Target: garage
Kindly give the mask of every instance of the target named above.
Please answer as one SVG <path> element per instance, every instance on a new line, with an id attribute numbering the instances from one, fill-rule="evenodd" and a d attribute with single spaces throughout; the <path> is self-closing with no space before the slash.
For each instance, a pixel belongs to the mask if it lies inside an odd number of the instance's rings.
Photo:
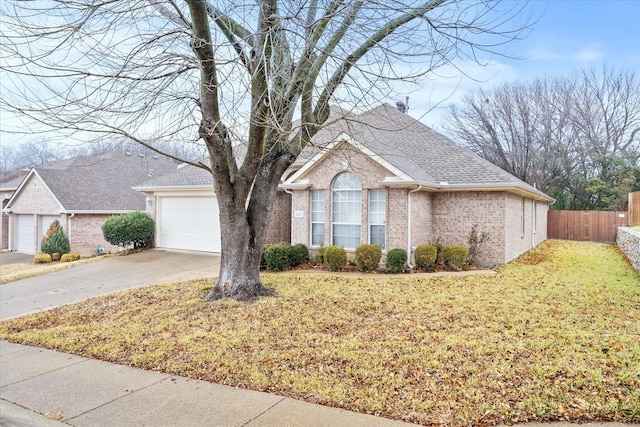
<path id="1" fill-rule="evenodd" d="M 156 246 L 160 248 L 215 252 L 221 252 L 221 244 L 218 205 L 215 197 L 211 195 L 159 195 L 157 199 L 156 214 Z"/>
<path id="2" fill-rule="evenodd" d="M 31 254 L 35 254 L 34 237 L 34 216 L 30 214 L 21 214 L 19 215 L 14 215 L 15 224 L 14 225 L 14 250 L 24 253 Z"/>

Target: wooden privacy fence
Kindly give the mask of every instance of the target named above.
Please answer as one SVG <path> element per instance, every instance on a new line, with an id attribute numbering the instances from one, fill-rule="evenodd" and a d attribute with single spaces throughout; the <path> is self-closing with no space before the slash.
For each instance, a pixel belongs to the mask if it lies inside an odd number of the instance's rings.
<path id="1" fill-rule="evenodd" d="M 628 217 L 627 212 L 621 211 L 580 211 L 548 210 L 547 227 L 547 238 L 556 239 L 601 242 L 615 242 L 617 234 L 617 227 L 628 225 Z"/>
<path id="2" fill-rule="evenodd" d="M 629 193 L 628 197 L 628 202 L 629 202 L 628 206 L 629 214 L 628 225 L 632 226 L 636 225 L 640 225 L 640 191 L 636 192 Z"/>

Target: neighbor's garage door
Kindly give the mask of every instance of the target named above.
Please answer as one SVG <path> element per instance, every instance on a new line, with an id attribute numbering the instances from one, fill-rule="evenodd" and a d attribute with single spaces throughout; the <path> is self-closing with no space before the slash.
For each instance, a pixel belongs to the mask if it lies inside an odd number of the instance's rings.
<path id="1" fill-rule="evenodd" d="M 31 254 L 35 254 L 34 241 L 34 219 L 33 215 L 15 215 L 14 235 L 15 251 Z"/>
<path id="2" fill-rule="evenodd" d="M 162 248 L 217 252 L 221 252 L 220 232 L 218 208 L 216 198 L 211 196 L 163 196 L 158 198 L 157 205 L 157 227 L 156 246 Z"/>

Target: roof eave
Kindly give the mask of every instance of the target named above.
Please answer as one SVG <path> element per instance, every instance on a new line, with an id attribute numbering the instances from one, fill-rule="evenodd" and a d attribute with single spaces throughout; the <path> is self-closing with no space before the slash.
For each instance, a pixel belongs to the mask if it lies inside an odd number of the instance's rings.
<path id="1" fill-rule="evenodd" d="M 132 187 L 133 191 L 148 192 L 173 191 L 192 191 L 213 190 L 213 184 L 201 185 L 184 185 L 146 186 L 138 186 Z"/>
<path id="2" fill-rule="evenodd" d="M 502 183 L 485 184 L 481 183 L 475 184 L 452 184 L 444 183 L 436 184 L 418 181 L 394 180 L 384 180 L 379 183 L 382 187 L 395 188 L 400 188 L 419 189 L 424 191 L 437 192 L 441 192 L 454 191 L 458 192 L 467 191 L 488 191 L 492 192 L 499 191 L 503 191 L 510 192 L 551 203 L 555 203 L 555 199 L 537 190 L 527 188 L 509 183 L 500 184 Z"/>

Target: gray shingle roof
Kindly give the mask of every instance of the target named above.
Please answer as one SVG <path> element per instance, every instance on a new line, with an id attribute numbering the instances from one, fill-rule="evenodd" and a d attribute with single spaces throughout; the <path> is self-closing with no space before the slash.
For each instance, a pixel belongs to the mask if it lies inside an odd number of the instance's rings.
<path id="1" fill-rule="evenodd" d="M 213 188 L 213 178 L 210 172 L 201 168 L 185 164 L 181 165 L 175 170 L 167 174 L 151 179 L 145 181 L 136 186 L 137 189 L 156 188 L 163 188 L 186 187 L 193 186 L 197 187 L 201 186 L 205 186 Z"/>
<path id="2" fill-rule="evenodd" d="M 343 132 L 407 175 L 414 181 L 438 187 L 445 183 L 450 186 L 472 186 L 480 190 L 494 186 L 510 186 L 520 188 L 528 193 L 542 195 L 539 191 L 498 167 L 485 160 L 468 150 L 457 145 L 451 140 L 387 103 L 368 111 L 360 114 L 351 113 L 338 107 L 332 107 L 331 114 L 324 128 L 315 135 L 311 144 L 305 148 L 296 161 L 298 168 L 306 163 L 338 138 Z M 172 173 L 146 182 L 140 186 L 146 188 L 212 185 L 212 177 L 208 172 L 191 166 L 186 166 Z"/>
<path id="3" fill-rule="evenodd" d="M 338 120 L 318 133 L 314 141 L 314 146 L 305 151 L 302 157 L 308 159 L 343 132 L 416 181 L 437 185 L 443 182 L 454 185 L 511 184 L 532 188 L 517 178 L 473 153 L 457 145 L 451 140 L 388 104 L 384 104 L 378 107 L 361 114 L 347 114 L 343 120 Z"/>
<path id="4" fill-rule="evenodd" d="M 127 153 L 118 151 L 102 155 L 90 157 L 80 157 L 52 163 L 35 169 L 36 172 L 67 211 L 98 211 L 103 212 L 129 210 L 145 210 L 145 195 L 132 189 L 133 186 L 154 176 L 164 175 L 174 170 L 177 165 L 171 160 L 155 156 Z"/>

